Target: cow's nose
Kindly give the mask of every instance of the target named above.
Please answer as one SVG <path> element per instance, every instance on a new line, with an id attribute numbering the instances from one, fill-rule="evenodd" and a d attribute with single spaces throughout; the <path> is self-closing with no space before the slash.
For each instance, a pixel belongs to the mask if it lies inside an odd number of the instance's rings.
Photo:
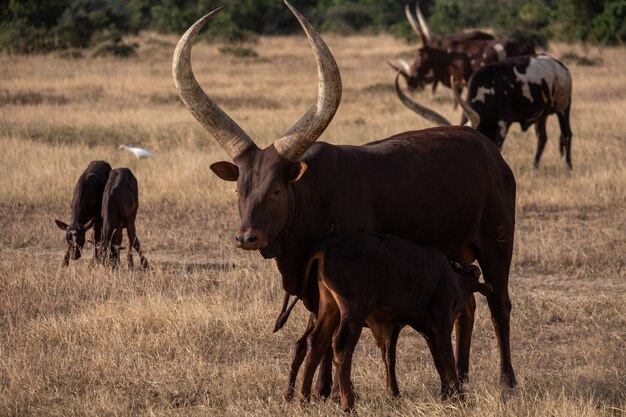
<path id="1" fill-rule="evenodd" d="M 244 244 L 257 242 L 258 238 L 255 234 L 249 233 L 240 233 L 235 236 L 235 238 L 236 242 L 241 245 Z"/>
<path id="2" fill-rule="evenodd" d="M 254 230 L 241 230 L 235 234 L 235 239 L 238 247 L 243 249 L 254 250 L 259 249 L 264 246 L 262 237 L 262 233 Z"/>

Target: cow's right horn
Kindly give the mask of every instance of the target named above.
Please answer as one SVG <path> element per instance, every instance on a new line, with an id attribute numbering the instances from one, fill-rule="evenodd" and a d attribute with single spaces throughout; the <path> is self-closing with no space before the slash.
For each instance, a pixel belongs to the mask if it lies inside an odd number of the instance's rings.
<path id="1" fill-rule="evenodd" d="M 421 12 L 421 10 L 419 6 L 419 2 L 416 2 L 415 6 L 415 10 L 421 30 L 421 31 L 426 39 L 426 43 L 430 42 L 431 38 L 430 33 L 430 31 L 426 22 Z"/>
<path id="2" fill-rule="evenodd" d="M 331 121 L 340 103 L 342 91 L 342 84 L 339 69 L 331 52 L 321 37 L 304 17 L 292 6 L 285 0 L 285 3 L 297 19 L 305 32 L 313 50 L 317 64 L 319 83 L 317 101 L 283 136 L 274 143 L 275 148 L 282 156 L 291 161 L 297 161 L 302 154 L 319 138 Z"/>
<path id="3" fill-rule="evenodd" d="M 406 107 L 428 120 L 432 121 L 438 125 L 445 126 L 451 126 L 450 122 L 442 116 L 434 111 L 413 101 L 409 97 L 404 94 L 399 85 L 399 81 L 400 73 L 396 75 L 395 85 L 396 91 L 399 98 Z"/>
<path id="4" fill-rule="evenodd" d="M 197 35 L 206 24 L 210 20 L 222 10 L 222 6 L 204 16 L 191 26 L 180 39 L 173 54 L 172 70 L 175 83 L 182 101 L 196 119 L 221 145 L 233 160 L 250 148 L 256 146 L 250 137 L 205 93 L 198 83 L 193 73 L 191 65 L 191 52 L 194 41 Z"/>
<path id="5" fill-rule="evenodd" d="M 411 12 L 408 4 L 405 5 L 405 14 L 415 34 L 421 38 L 423 46 L 427 46 L 429 42 L 430 36 L 428 28 L 423 17 L 419 9 L 418 2 L 415 4 L 416 14 L 420 22 L 418 22 L 415 18 Z"/>

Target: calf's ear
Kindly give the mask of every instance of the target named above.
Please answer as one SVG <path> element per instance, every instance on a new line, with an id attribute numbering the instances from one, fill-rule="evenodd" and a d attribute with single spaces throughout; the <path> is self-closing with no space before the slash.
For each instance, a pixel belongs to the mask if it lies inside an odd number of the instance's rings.
<path id="1" fill-rule="evenodd" d="M 491 285 L 487 283 L 479 283 L 478 282 L 476 291 L 477 291 L 484 296 L 486 296 L 490 295 L 493 289 Z"/>
<path id="2" fill-rule="evenodd" d="M 220 178 L 226 181 L 237 181 L 239 174 L 238 167 L 230 162 L 224 161 L 220 161 L 210 165 L 210 169 Z"/>
<path id="3" fill-rule="evenodd" d="M 292 164 L 287 168 L 286 173 L 286 177 L 287 181 L 292 183 L 296 182 L 301 179 L 308 167 L 306 163 L 300 161 Z"/>
<path id="4" fill-rule="evenodd" d="M 86 231 L 93 227 L 95 222 L 95 218 L 92 218 L 86 222 L 83 226 L 83 229 Z"/>
<path id="5" fill-rule="evenodd" d="M 69 226 L 65 223 L 57 219 L 55 219 L 55 222 L 58 227 L 62 230 L 65 231 Z"/>

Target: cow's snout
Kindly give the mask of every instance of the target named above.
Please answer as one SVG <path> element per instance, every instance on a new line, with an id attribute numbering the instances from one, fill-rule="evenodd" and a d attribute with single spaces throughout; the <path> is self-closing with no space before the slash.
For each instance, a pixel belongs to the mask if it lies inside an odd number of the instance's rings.
<path id="1" fill-rule="evenodd" d="M 235 238 L 237 246 L 240 248 L 248 250 L 256 250 L 261 249 L 267 246 L 267 236 L 262 232 L 257 230 L 243 229 L 245 230 L 240 230 L 236 233 Z"/>

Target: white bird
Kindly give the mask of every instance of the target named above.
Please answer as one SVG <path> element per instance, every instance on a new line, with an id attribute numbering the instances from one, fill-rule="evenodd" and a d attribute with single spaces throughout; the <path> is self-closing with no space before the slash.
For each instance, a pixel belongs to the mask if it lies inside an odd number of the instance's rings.
<path id="1" fill-rule="evenodd" d="M 127 151 L 132 153 L 139 159 L 149 158 L 153 156 L 151 152 L 139 147 L 130 147 L 126 145 L 122 144 L 123 145 L 120 145 L 118 149 L 123 149 Z"/>

